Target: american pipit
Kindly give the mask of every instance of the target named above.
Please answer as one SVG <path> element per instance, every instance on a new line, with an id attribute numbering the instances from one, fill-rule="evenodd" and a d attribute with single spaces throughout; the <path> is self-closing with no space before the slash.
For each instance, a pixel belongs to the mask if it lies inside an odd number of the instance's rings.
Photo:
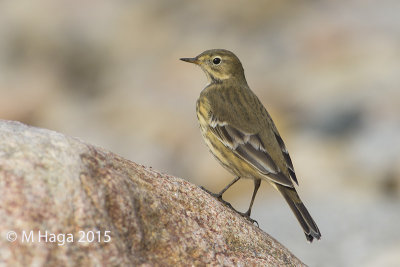
<path id="1" fill-rule="evenodd" d="M 249 208 L 246 213 L 240 213 L 249 219 L 256 194 L 262 180 L 267 181 L 282 194 L 302 227 L 308 241 L 312 242 L 313 238 L 320 239 L 320 231 L 296 192 L 293 182 L 298 183 L 289 153 L 276 127 L 269 114 L 258 98 L 250 89 L 246 81 L 243 68 L 240 61 L 232 52 L 221 49 L 208 50 L 193 58 L 181 58 L 181 60 L 199 65 L 207 76 L 209 84 L 202 91 L 196 105 L 197 115 L 203 137 L 211 152 L 220 163 L 229 171 L 237 177 L 220 192 L 213 195 L 222 200 L 222 194 L 231 186 L 241 178 L 254 179 L 254 189 Z"/>

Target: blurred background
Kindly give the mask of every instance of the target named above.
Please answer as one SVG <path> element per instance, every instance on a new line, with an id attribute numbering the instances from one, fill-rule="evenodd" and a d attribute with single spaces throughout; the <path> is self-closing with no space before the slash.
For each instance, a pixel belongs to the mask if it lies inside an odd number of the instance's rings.
<path id="1" fill-rule="evenodd" d="M 209 48 L 224 48 L 234 51 L 243 63 L 248 83 L 271 113 L 291 154 L 299 181 L 298 191 L 319 226 L 323 236 L 321 241 L 307 244 L 301 229 L 283 198 L 264 182 L 255 201 L 252 217 L 258 221 L 262 229 L 274 237 L 310 266 L 400 266 L 400 89 L 400 2 L 392 0 L 310 1 L 206 1 L 190 2 L 182 0 L 162 1 L 65 1 L 44 0 L 40 1 L 0 1 L 0 117 L 54 130 L 105 148 L 133 161 L 185 179 L 214 191 L 222 189 L 233 177 L 214 160 L 202 140 L 195 113 L 195 101 L 206 84 L 206 77 L 198 67 L 179 61 L 179 57 L 192 57 Z M 244 179 L 223 196 L 244 212 L 249 203 L 253 186 L 252 181 Z"/>

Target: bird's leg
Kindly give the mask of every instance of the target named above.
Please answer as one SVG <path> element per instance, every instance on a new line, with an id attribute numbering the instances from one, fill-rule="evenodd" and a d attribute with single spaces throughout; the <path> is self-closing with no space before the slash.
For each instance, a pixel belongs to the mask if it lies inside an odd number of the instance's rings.
<path id="1" fill-rule="evenodd" d="M 261 180 L 259 179 L 255 179 L 254 182 L 254 189 L 252 197 L 249 208 L 245 214 L 250 217 L 251 213 L 251 211 L 255 198 L 256 195 L 260 186 L 261 182 Z"/>
<path id="2" fill-rule="evenodd" d="M 251 211 L 255 198 L 256 195 L 261 183 L 261 180 L 259 179 L 255 179 L 254 182 L 254 189 L 252 197 L 250 204 L 249 209 L 244 213 L 239 212 L 241 215 L 245 217 L 253 223 L 256 222 L 258 227 L 258 223 L 257 221 L 250 218 Z"/>
<path id="3" fill-rule="evenodd" d="M 243 213 L 237 210 L 228 202 L 222 199 L 222 196 L 224 192 L 228 190 L 231 186 L 237 182 L 240 178 L 238 175 L 237 177 L 218 193 L 213 193 L 210 191 L 201 186 L 200 188 L 219 200 L 221 202 L 242 216 L 246 218 L 252 223 L 256 223 L 258 227 L 258 222 L 255 220 L 250 218 L 251 211 L 254 201 L 257 192 L 259 188 L 261 183 L 261 179 L 254 180 L 254 189 L 251 201 L 250 206 L 247 212 Z"/>
<path id="4" fill-rule="evenodd" d="M 221 202 L 227 206 L 231 208 L 236 211 L 229 202 L 226 201 L 222 199 L 222 196 L 224 192 L 228 190 L 231 186 L 237 182 L 240 178 L 238 175 L 234 180 L 233 180 L 224 188 L 218 193 L 213 193 L 201 186 L 200 188 L 202 189 L 211 195 L 216 198 Z"/>
<path id="5" fill-rule="evenodd" d="M 224 194 L 226 190 L 227 191 L 231 186 L 237 182 L 240 178 L 238 175 L 237 178 L 236 176 L 234 180 L 233 180 L 224 188 L 217 194 L 216 193 L 217 198 L 222 199 L 223 192 Z"/>

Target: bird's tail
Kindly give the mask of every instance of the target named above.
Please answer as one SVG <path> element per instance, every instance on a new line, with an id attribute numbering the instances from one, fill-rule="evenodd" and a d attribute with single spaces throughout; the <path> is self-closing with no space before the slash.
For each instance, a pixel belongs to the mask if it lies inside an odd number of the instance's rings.
<path id="1" fill-rule="evenodd" d="M 276 187 L 283 196 L 289 205 L 292 211 L 295 215 L 300 224 L 303 229 L 307 239 L 310 243 L 315 238 L 320 240 L 321 234 L 316 224 L 306 208 L 302 202 L 295 189 L 280 185 L 276 183 Z"/>

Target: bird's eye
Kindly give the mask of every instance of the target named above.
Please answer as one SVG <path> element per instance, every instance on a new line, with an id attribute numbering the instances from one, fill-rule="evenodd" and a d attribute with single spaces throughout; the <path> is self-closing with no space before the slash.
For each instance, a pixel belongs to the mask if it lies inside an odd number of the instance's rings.
<path id="1" fill-rule="evenodd" d="M 222 61 L 220 57 L 216 57 L 213 59 L 213 63 L 216 65 L 219 65 L 221 62 Z"/>

